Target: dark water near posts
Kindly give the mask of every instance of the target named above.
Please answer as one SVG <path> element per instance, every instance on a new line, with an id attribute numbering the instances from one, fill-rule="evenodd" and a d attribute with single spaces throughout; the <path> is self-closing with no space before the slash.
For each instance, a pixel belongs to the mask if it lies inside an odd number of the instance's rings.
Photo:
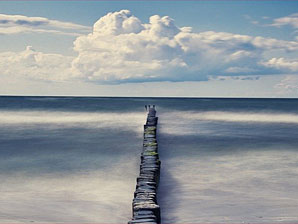
<path id="1" fill-rule="evenodd" d="M 204 223 L 208 222 L 227 223 L 298 223 L 298 99 L 209 99 L 153 98 L 23 97 L 0 97 L 0 222 L 12 223 L 39 222 L 47 223 L 68 222 L 126 223 L 131 217 L 131 203 L 135 186 L 135 179 L 138 173 L 139 157 L 142 145 L 143 125 L 146 118 L 144 104 L 156 104 L 159 118 L 159 131 L 158 138 L 162 167 L 159 195 L 159 203 L 161 207 L 163 223 Z"/>

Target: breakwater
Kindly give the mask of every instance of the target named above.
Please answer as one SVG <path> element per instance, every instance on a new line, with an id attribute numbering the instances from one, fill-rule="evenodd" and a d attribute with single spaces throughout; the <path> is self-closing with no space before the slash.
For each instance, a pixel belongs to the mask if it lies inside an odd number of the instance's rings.
<path id="1" fill-rule="evenodd" d="M 156 112 L 155 107 L 151 108 L 149 106 L 149 110 L 146 123 L 144 126 L 143 148 L 141 156 L 140 173 L 137 179 L 136 189 L 134 193 L 134 198 L 132 204 L 132 220 L 127 223 L 130 224 L 135 224 L 133 223 L 143 224 L 147 223 L 154 224 L 154 223 L 159 224 L 161 219 L 160 216 L 160 208 L 157 202 L 157 191 L 159 182 L 160 172 L 160 162 L 158 152 L 158 146 L 156 137 L 158 117 L 156 117 Z"/>

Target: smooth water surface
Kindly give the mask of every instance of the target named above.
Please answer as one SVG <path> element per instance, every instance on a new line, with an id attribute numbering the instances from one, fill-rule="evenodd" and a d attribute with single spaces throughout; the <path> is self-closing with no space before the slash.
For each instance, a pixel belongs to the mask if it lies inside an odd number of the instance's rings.
<path id="1" fill-rule="evenodd" d="M 12 223 L 39 222 L 74 222 L 127 223 L 131 216 L 131 206 L 142 144 L 143 127 L 146 117 L 144 104 L 156 104 L 159 118 L 159 129 L 158 138 L 162 169 L 159 193 L 159 202 L 161 206 L 163 223 L 281 223 L 298 223 L 298 178 L 298 100 L 292 99 L 205 99 L 161 98 L 118 98 L 58 97 L 0 97 L 0 222 Z"/>

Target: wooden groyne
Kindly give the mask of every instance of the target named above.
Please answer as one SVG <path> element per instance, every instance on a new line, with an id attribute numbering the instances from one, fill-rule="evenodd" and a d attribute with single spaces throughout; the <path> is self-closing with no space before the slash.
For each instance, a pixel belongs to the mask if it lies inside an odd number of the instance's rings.
<path id="1" fill-rule="evenodd" d="M 159 182 L 160 172 L 160 162 L 158 152 L 158 146 L 156 137 L 157 125 L 158 117 L 156 117 L 156 112 L 155 107 L 151 108 L 149 106 L 149 110 L 146 123 L 144 126 L 144 131 L 143 148 L 141 156 L 140 173 L 137 179 L 136 189 L 134 193 L 134 197 L 132 205 L 132 220 L 127 223 L 132 224 L 136 223 L 141 224 L 159 224 L 161 220 L 160 215 L 160 208 L 157 202 L 157 190 Z"/>

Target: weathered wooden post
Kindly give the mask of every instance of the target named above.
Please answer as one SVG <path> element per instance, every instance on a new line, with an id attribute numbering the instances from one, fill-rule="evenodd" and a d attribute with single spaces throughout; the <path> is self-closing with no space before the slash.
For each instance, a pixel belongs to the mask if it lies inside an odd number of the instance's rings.
<path id="1" fill-rule="evenodd" d="M 156 137 L 157 125 L 158 117 L 156 117 L 155 105 L 153 108 L 149 107 L 149 110 L 146 123 L 144 126 L 144 130 L 143 149 L 141 156 L 140 174 L 137 179 L 137 183 L 133 201 L 132 205 L 133 215 L 132 220 L 127 223 L 132 224 L 136 223 L 140 224 L 146 224 L 144 223 L 153 224 L 159 224 L 161 220 L 160 213 L 160 208 L 157 202 L 157 190 L 159 181 L 160 173 L 160 162 L 158 152 L 158 146 Z"/>

